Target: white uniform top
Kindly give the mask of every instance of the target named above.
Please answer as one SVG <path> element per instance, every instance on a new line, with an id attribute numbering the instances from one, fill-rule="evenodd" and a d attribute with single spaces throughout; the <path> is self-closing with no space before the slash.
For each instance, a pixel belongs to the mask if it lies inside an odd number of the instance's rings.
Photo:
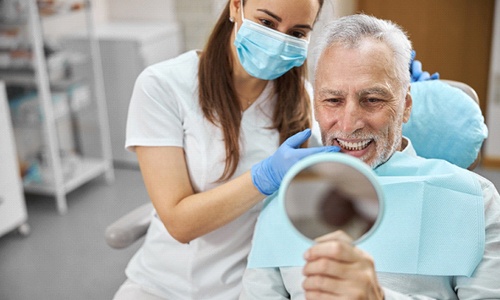
<path id="1" fill-rule="evenodd" d="M 149 67 L 140 74 L 135 85 L 130 105 L 127 125 L 126 148 L 134 152 L 134 146 L 175 146 L 184 148 L 190 179 L 195 192 L 203 192 L 219 185 L 215 182 L 221 175 L 225 165 L 225 147 L 221 130 L 205 119 L 199 105 L 198 88 L 198 66 L 199 60 L 196 51 L 190 51 L 176 58 L 159 63 Z M 183 244 L 173 239 L 157 216 L 153 218 L 143 245 L 128 264 L 126 271 L 128 278 L 139 284 L 148 291 L 166 299 L 237 299 L 241 289 L 241 279 L 245 268 L 254 226 L 262 205 L 258 204 L 245 214 L 228 224 L 187 244 Z M 270 130 L 276 97 L 273 93 L 273 83 L 270 81 L 260 96 L 243 114 L 241 124 L 241 158 L 234 177 L 250 169 L 252 165 L 274 153 L 279 145 L 279 135 L 277 130 Z"/>

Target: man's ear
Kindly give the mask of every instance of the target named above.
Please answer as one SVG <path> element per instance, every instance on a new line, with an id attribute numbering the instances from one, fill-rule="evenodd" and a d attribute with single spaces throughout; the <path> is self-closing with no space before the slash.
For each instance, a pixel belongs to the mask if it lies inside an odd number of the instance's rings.
<path id="1" fill-rule="evenodd" d="M 405 106 L 403 118 L 403 122 L 406 123 L 408 122 L 411 114 L 412 106 L 411 84 L 408 88 L 405 98 Z"/>

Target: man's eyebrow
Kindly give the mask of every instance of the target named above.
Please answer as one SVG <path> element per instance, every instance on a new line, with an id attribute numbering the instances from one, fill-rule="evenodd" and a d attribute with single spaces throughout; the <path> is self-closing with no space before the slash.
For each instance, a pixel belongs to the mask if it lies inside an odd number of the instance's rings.
<path id="1" fill-rule="evenodd" d="M 318 94 L 324 97 L 327 96 L 338 96 L 342 97 L 345 96 L 345 93 L 339 90 L 337 90 L 326 88 L 321 88 L 320 90 L 319 88 Z"/>
<path id="2" fill-rule="evenodd" d="M 370 88 L 364 89 L 358 92 L 358 96 L 363 96 L 371 94 L 374 94 L 384 96 L 390 96 L 392 95 L 391 91 L 386 88 L 378 87 L 374 87 Z"/>
<path id="3" fill-rule="evenodd" d="M 268 15 L 273 18 L 279 22 L 282 22 L 282 18 L 273 13 L 266 9 L 258 9 L 256 10 L 264 13 Z M 310 25 L 306 24 L 298 24 L 293 27 L 295 28 L 301 28 L 308 29 L 312 30 L 312 27 Z"/>

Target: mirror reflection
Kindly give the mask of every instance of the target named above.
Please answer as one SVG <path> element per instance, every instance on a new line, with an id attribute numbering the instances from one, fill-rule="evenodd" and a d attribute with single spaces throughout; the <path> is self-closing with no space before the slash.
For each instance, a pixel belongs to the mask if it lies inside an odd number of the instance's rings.
<path id="1" fill-rule="evenodd" d="M 367 234 L 378 220 L 380 209 L 380 200 L 373 182 L 362 172 L 351 165 L 335 161 L 323 161 L 307 167 L 296 174 L 285 191 L 285 207 L 287 215 L 296 229 L 305 236 L 312 239 L 337 230 L 342 230 L 358 241 Z"/>

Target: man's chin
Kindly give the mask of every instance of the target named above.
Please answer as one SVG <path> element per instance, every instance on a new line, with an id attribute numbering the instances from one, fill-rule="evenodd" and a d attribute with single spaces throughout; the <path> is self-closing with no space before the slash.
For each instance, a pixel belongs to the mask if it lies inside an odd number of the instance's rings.
<path id="1" fill-rule="evenodd" d="M 376 168 L 388 161 L 392 155 L 395 151 L 393 151 L 380 156 L 379 156 L 375 158 L 365 160 L 361 159 L 374 170 Z"/>

